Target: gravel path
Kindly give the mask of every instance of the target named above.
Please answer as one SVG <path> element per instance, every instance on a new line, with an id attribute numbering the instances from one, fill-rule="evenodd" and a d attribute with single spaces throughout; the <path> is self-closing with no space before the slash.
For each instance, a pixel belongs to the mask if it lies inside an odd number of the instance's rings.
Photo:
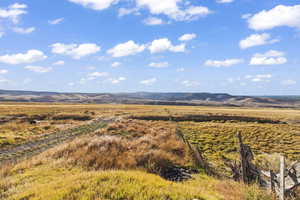
<path id="1" fill-rule="evenodd" d="M 14 162 L 22 160 L 33 156 L 45 151 L 46 150 L 64 142 L 70 140 L 74 139 L 76 137 L 94 132 L 98 129 L 103 127 L 109 123 L 114 121 L 113 117 L 108 119 L 102 119 L 94 120 L 86 124 L 73 128 L 51 134 L 46 134 L 38 138 L 28 142 L 12 147 L 0 149 L 0 165 L 9 161 L 13 161 Z"/>

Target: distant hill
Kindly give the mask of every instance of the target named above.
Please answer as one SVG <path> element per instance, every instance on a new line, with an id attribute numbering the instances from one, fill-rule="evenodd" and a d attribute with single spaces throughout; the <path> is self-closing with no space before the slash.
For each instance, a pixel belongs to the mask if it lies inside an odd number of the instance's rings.
<path id="1" fill-rule="evenodd" d="M 300 97 L 285 98 L 284 96 L 268 97 L 236 96 L 224 93 L 155 93 L 147 92 L 125 93 L 68 93 L 50 92 L 28 91 L 6 90 L 0 90 L 0 101 L 5 102 L 57 102 L 80 103 L 112 103 L 135 104 L 180 105 L 203 105 L 226 106 L 233 106 L 278 107 L 300 107 Z"/>

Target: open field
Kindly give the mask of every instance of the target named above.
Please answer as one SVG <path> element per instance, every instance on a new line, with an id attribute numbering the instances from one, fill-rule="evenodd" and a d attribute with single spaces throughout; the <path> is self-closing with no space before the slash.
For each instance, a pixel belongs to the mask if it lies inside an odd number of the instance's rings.
<path id="1" fill-rule="evenodd" d="M 250 144 L 256 154 L 266 153 L 284 153 L 291 158 L 295 159 L 299 159 L 300 147 L 300 110 L 289 109 L 261 108 L 242 108 L 208 107 L 170 106 L 119 105 L 73 104 L 40 104 L 36 103 L 20 104 L 7 103 L 0 105 L 0 147 L 7 147 L 28 142 L 42 138 L 57 132 L 84 124 L 91 120 L 99 118 L 121 116 L 125 118 L 133 118 L 145 120 L 156 120 L 159 122 L 168 121 L 171 117 L 177 124 L 189 140 L 193 143 L 197 143 L 207 156 L 215 159 L 222 154 L 228 155 L 236 152 L 236 143 L 235 136 L 237 132 L 241 132 L 245 139 L 246 143 Z"/>
<path id="2" fill-rule="evenodd" d="M 0 199 L 12 200 L 13 199 L 58 200 L 62 199 L 67 200 L 81 199 L 96 200 L 121 200 L 125 199 L 136 200 L 147 200 L 151 199 L 160 200 L 190 200 L 194 199 L 203 200 L 272 200 L 272 197 L 265 192 L 254 185 L 248 186 L 231 181 L 214 179 L 203 174 L 194 175 L 194 178 L 186 182 L 180 183 L 167 181 L 156 175 L 146 173 L 140 170 L 132 170 L 126 171 L 122 170 L 90 171 L 81 168 L 63 164 L 59 161 L 55 161 L 38 158 L 30 162 L 25 162 L 16 166 L 3 177 L 1 175 L 0 184 Z"/>
<path id="3" fill-rule="evenodd" d="M 37 141 L 48 144 L 49 138 L 55 138 L 49 147 L 38 149 L 42 154 L 13 165 L 6 164 L 0 168 L 0 199 L 131 199 L 135 200 L 160 199 L 247 200 L 269 200 L 273 199 L 270 195 L 254 186 L 246 186 L 226 180 L 220 180 L 207 176 L 195 164 L 188 149 L 176 135 L 176 130 L 180 130 L 190 142 L 199 146 L 210 164 L 215 167 L 220 167 L 222 173 L 226 174 L 223 167 L 221 157 L 237 158 L 237 142 L 235 137 L 237 132 L 241 132 L 245 140 L 253 149 L 257 160 L 263 159 L 265 154 L 285 153 L 292 160 L 300 160 L 300 110 L 267 108 L 192 107 L 184 106 L 107 105 L 83 104 L 16 104 L 8 103 L 0 105 L 0 129 L 1 145 L 0 150 L 2 158 L 9 154 L 10 158 L 18 158 L 19 152 L 14 152 L 25 146 L 25 151 L 21 155 L 33 152 L 27 144 L 33 144 Z M 83 127 L 100 119 L 112 118 L 116 121 L 107 121 L 103 124 L 97 124 L 84 132 L 75 127 Z M 186 169 L 180 177 L 172 177 L 169 171 L 175 168 Z M 183 182 L 174 182 L 166 180 L 186 179 L 190 174 L 193 178 Z M 60 140 L 60 136 L 69 140 Z M 75 130 L 80 130 L 77 135 Z"/>

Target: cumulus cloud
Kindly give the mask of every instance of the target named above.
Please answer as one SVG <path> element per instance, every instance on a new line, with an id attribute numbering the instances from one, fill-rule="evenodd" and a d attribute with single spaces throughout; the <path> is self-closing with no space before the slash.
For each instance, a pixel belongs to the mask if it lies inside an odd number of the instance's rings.
<path id="1" fill-rule="evenodd" d="M 243 60 L 241 59 L 227 59 L 225 60 L 220 60 L 222 61 L 216 60 L 208 60 L 203 64 L 207 66 L 218 67 L 227 67 L 235 65 L 242 63 L 243 63 Z"/>
<path id="2" fill-rule="evenodd" d="M 180 82 L 186 87 L 195 87 L 200 85 L 200 83 L 196 81 L 185 80 L 185 81 Z"/>
<path id="3" fill-rule="evenodd" d="M 74 82 L 70 82 L 69 81 L 68 86 L 72 87 L 76 85 L 75 84 Z"/>
<path id="4" fill-rule="evenodd" d="M 243 19 L 248 19 L 253 15 L 249 13 L 245 13 L 247 14 L 244 14 L 240 17 Z"/>
<path id="5" fill-rule="evenodd" d="M 260 74 L 256 75 L 248 75 L 244 78 L 247 79 L 253 82 L 269 82 L 270 80 L 273 76 L 270 74 Z"/>
<path id="6" fill-rule="evenodd" d="M 138 10 L 140 9 L 136 8 L 119 8 L 118 12 L 118 16 L 120 17 L 124 17 L 122 16 L 133 14 L 138 15 L 140 14 Z"/>
<path id="7" fill-rule="evenodd" d="M 47 22 L 51 25 L 56 25 L 62 23 L 64 20 L 64 18 L 56 18 L 58 19 L 50 20 Z"/>
<path id="8" fill-rule="evenodd" d="M 150 52 L 153 53 L 158 53 L 167 51 L 176 52 L 185 52 L 185 44 L 175 45 L 173 45 L 169 39 L 165 38 L 161 38 L 153 41 L 152 42 L 149 47 Z"/>
<path id="9" fill-rule="evenodd" d="M 8 70 L 4 69 L 0 69 L 0 74 L 4 74 L 8 73 Z"/>
<path id="10" fill-rule="evenodd" d="M 32 71 L 38 73 L 46 73 L 52 71 L 52 68 L 50 67 L 33 66 L 25 66 L 24 68 L 30 71 Z"/>
<path id="11" fill-rule="evenodd" d="M 113 62 L 111 66 L 116 68 L 117 67 L 121 66 L 121 63 L 119 62 Z"/>
<path id="12" fill-rule="evenodd" d="M 109 73 L 105 72 L 93 72 L 86 75 L 88 76 L 86 78 L 82 78 L 79 82 L 81 83 L 79 84 L 83 84 L 87 81 L 95 80 L 96 79 L 101 77 L 105 77 L 109 76 Z"/>
<path id="13" fill-rule="evenodd" d="M 189 21 L 198 19 L 198 18 L 206 16 L 212 13 L 207 7 L 201 6 L 192 6 L 184 10 L 183 10 L 177 14 L 176 13 L 174 18 L 177 20 L 182 21 Z"/>
<path id="14" fill-rule="evenodd" d="M 0 62 L 8 64 L 16 65 L 17 64 L 31 63 L 43 60 L 47 58 L 47 56 L 42 52 L 38 50 L 29 50 L 25 53 L 12 54 L 8 54 L 0 56 Z"/>
<path id="15" fill-rule="evenodd" d="M 295 85 L 297 82 L 294 80 L 284 80 L 280 82 L 282 83 L 281 84 L 286 86 Z"/>
<path id="16" fill-rule="evenodd" d="M 239 45 L 241 49 L 243 49 L 250 48 L 250 47 L 263 45 L 275 43 L 279 41 L 278 39 L 271 39 L 271 38 L 270 34 L 264 33 L 260 34 L 253 34 L 244 39 L 240 41 Z"/>
<path id="17" fill-rule="evenodd" d="M 157 68 L 164 68 L 169 66 L 169 63 L 167 62 L 161 62 L 157 63 L 153 62 L 149 64 L 150 67 Z"/>
<path id="18" fill-rule="evenodd" d="M 230 3 L 234 2 L 234 0 L 216 0 L 217 3 Z"/>
<path id="19" fill-rule="evenodd" d="M 300 5 L 288 6 L 283 5 L 279 5 L 269 10 L 264 10 L 254 15 L 248 19 L 248 22 L 249 28 L 256 30 L 265 30 L 270 29 L 281 26 L 286 26 L 291 27 L 300 28 Z"/>
<path id="20" fill-rule="evenodd" d="M 17 24 L 19 21 L 20 16 L 21 16 L 27 13 L 26 9 L 28 5 L 16 3 L 9 6 L 10 7 L 3 9 L 4 8 L 0 8 L 0 18 L 8 19 L 14 23 L 15 24 Z"/>
<path id="21" fill-rule="evenodd" d="M 80 44 L 68 44 L 56 43 L 51 45 L 52 49 L 52 53 L 70 56 L 75 59 L 79 59 L 86 56 L 94 54 L 100 51 L 101 49 L 101 47 L 96 44 L 90 43 Z"/>
<path id="22" fill-rule="evenodd" d="M 53 65 L 64 65 L 66 63 L 64 61 L 60 60 L 61 61 L 54 62 Z"/>
<path id="23" fill-rule="evenodd" d="M 124 77 L 120 77 L 115 79 L 110 79 L 111 83 L 114 84 L 119 84 L 121 82 L 126 80 L 126 78 Z"/>
<path id="24" fill-rule="evenodd" d="M 96 79 L 101 77 L 105 77 L 109 76 L 109 73 L 105 72 L 94 72 L 87 74 L 86 77 L 82 78 L 79 80 L 79 84 L 83 85 L 84 84 L 89 81 L 92 81 Z"/>
<path id="25" fill-rule="evenodd" d="M 106 52 L 111 55 L 113 57 L 121 57 L 133 55 L 137 54 L 145 50 L 145 45 L 136 44 L 134 41 L 131 40 L 125 43 L 122 43 L 117 45 L 111 49 L 110 49 Z"/>
<path id="26" fill-rule="evenodd" d="M 104 77 L 110 75 L 106 72 L 94 72 L 87 75 L 90 77 Z"/>
<path id="27" fill-rule="evenodd" d="M 142 80 L 140 83 L 144 85 L 150 86 L 157 82 L 157 79 L 156 78 L 152 78 L 150 79 Z"/>
<path id="28" fill-rule="evenodd" d="M 4 32 L 0 32 L 0 38 L 1 38 L 6 34 Z"/>
<path id="29" fill-rule="evenodd" d="M 120 0 L 69 0 L 69 1 L 83 6 L 89 8 L 96 10 L 103 10 L 108 8 L 113 4 L 118 2 Z"/>
<path id="30" fill-rule="evenodd" d="M 14 27 L 12 30 L 17 33 L 22 34 L 29 34 L 35 31 L 36 30 L 35 27 L 24 28 L 18 27 Z"/>
<path id="31" fill-rule="evenodd" d="M 118 12 L 119 17 L 130 14 L 140 14 L 139 11 L 141 9 L 147 9 L 153 15 L 164 15 L 174 20 L 179 21 L 187 21 L 194 20 L 206 16 L 212 12 L 206 7 L 202 6 L 195 6 L 190 4 L 183 0 L 162 0 L 164 1 L 158 0 L 134 0 L 135 4 L 136 4 L 134 8 L 120 8 Z M 69 1 L 83 6 L 91 9 L 98 10 L 103 10 L 108 8 L 114 4 L 117 4 L 121 0 L 69 0 Z"/>
<path id="32" fill-rule="evenodd" d="M 159 25 L 165 24 L 165 23 L 162 19 L 155 17 L 150 17 L 146 18 L 143 22 L 145 22 L 143 23 L 150 26 Z"/>
<path id="33" fill-rule="evenodd" d="M 287 58 L 284 57 L 284 52 L 283 52 L 272 50 L 269 51 L 263 54 L 259 54 L 259 53 L 256 54 L 251 58 L 250 65 L 276 65 L 283 64 L 287 62 Z"/>
<path id="34" fill-rule="evenodd" d="M 183 41 L 187 41 L 195 39 L 197 36 L 195 33 L 190 33 L 192 34 L 185 34 L 181 36 L 178 40 Z"/>
<path id="35" fill-rule="evenodd" d="M 186 21 L 190 20 L 197 19 L 200 17 L 205 16 L 211 13 L 211 12 L 207 7 L 201 6 L 196 6 L 182 7 L 183 0 L 164 0 L 163 2 L 159 0 L 136 0 L 136 3 L 139 8 L 145 8 L 149 9 L 150 13 L 155 15 L 159 15 L 162 14 L 168 16 L 168 17 L 178 21 Z"/>

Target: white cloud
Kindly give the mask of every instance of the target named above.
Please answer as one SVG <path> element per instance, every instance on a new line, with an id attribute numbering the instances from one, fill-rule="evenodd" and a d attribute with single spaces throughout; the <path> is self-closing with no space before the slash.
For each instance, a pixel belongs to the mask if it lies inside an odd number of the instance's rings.
<path id="1" fill-rule="evenodd" d="M 143 51 L 144 51 L 145 47 L 145 45 L 140 45 L 135 43 L 135 42 L 131 40 L 125 43 L 122 43 L 117 45 L 111 49 L 108 50 L 107 53 L 112 55 L 112 57 L 123 57 L 125 56 L 134 55 Z"/>
<path id="2" fill-rule="evenodd" d="M 164 68 L 169 66 L 169 63 L 167 62 L 163 62 L 157 63 L 153 62 L 149 64 L 150 67 L 157 68 Z"/>
<path id="3" fill-rule="evenodd" d="M 185 52 L 186 48 L 185 44 L 182 44 L 178 45 L 173 45 L 175 46 L 172 45 L 169 49 L 169 51 L 174 52 Z"/>
<path id="4" fill-rule="evenodd" d="M 197 19 L 200 17 L 205 16 L 211 13 L 211 12 L 207 7 L 199 6 L 190 6 L 186 8 L 183 8 L 179 5 L 183 3 L 183 0 L 162 0 L 164 1 L 158 0 L 136 0 L 136 3 L 139 8 L 145 8 L 149 9 L 150 13 L 155 15 L 159 15 L 162 14 L 168 16 L 168 17 L 178 21 L 185 21 Z"/>
<path id="5" fill-rule="evenodd" d="M 153 15 L 154 14 L 160 14 L 171 15 L 179 11 L 178 5 L 177 4 L 182 1 L 180 0 L 163 0 L 165 1 L 157 0 L 136 0 L 137 5 L 140 7 L 147 7 Z"/>
<path id="6" fill-rule="evenodd" d="M 256 54 L 251 58 L 250 65 L 276 65 L 283 64 L 287 62 L 287 60 L 284 56 L 284 52 L 283 52 L 272 50 L 269 51 L 263 54 Z"/>
<path id="7" fill-rule="evenodd" d="M 219 67 L 227 67 L 235 65 L 242 63 L 243 63 L 243 60 L 241 59 L 227 59 L 225 60 L 220 61 L 216 60 L 208 60 L 204 63 L 206 66 Z"/>
<path id="8" fill-rule="evenodd" d="M 202 6 L 194 6 L 184 0 L 162 0 L 164 1 L 158 0 L 134 0 L 136 7 L 132 8 L 120 8 L 118 12 L 119 18 L 125 15 L 132 14 L 138 15 L 140 14 L 139 10 L 144 8 L 149 10 L 151 14 L 156 15 L 165 15 L 170 18 L 177 21 L 187 21 L 194 20 L 206 16 L 212 12 L 206 7 Z M 114 4 L 117 4 L 121 0 L 68 0 L 71 2 L 76 3 L 90 9 L 99 10 L 103 10 L 108 8 Z"/>
<path id="9" fill-rule="evenodd" d="M 124 77 L 120 77 L 115 79 L 110 79 L 111 83 L 115 84 L 119 84 L 121 82 L 126 80 L 126 78 Z"/>
<path id="10" fill-rule="evenodd" d="M 269 10 L 264 10 L 252 16 L 252 17 L 248 19 L 249 28 L 256 30 L 264 30 L 271 29 L 275 27 L 284 26 L 300 28 L 300 5 L 291 6 L 279 5 Z"/>
<path id="11" fill-rule="evenodd" d="M 0 32 L 0 38 L 1 38 L 6 34 L 4 32 Z"/>
<path id="12" fill-rule="evenodd" d="M 52 45 L 51 44 L 52 49 L 52 53 L 70 56 L 75 59 L 79 59 L 86 56 L 94 54 L 100 51 L 101 49 L 101 47 L 96 44 L 90 43 L 80 44 L 68 44 L 56 43 Z"/>
<path id="13" fill-rule="evenodd" d="M 294 80 L 284 80 L 280 82 L 282 83 L 281 84 L 286 86 L 295 85 L 297 82 Z"/>
<path id="14" fill-rule="evenodd" d="M 178 40 L 183 41 L 187 41 L 195 39 L 197 36 L 195 33 L 190 33 L 192 34 L 185 34 L 181 36 Z"/>
<path id="15" fill-rule="evenodd" d="M 254 46 L 258 46 L 262 45 L 275 43 L 279 41 L 278 39 L 271 39 L 271 38 L 270 34 L 264 33 L 260 34 L 253 34 L 244 39 L 240 41 L 239 45 L 241 49 L 244 49 L 249 48 Z"/>
<path id="16" fill-rule="evenodd" d="M 197 18 L 202 17 L 207 16 L 207 15 L 212 13 L 207 7 L 201 6 L 192 6 L 188 8 L 187 9 L 182 11 L 176 15 L 175 16 L 176 19 L 180 21 L 189 21 L 199 19 Z"/>
<path id="17" fill-rule="evenodd" d="M 217 3 L 230 3 L 234 2 L 234 0 L 216 0 Z"/>
<path id="18" fill-rule="evenodd" d="M 59 19 L 50 20 L 47 22 L 51 25 L 55 25 L 59 24 L 64 21 L 64 18 L 57 18 Z"/>
<path id="19" fill-rule="evenodd" d="M 13 3 L 15 4 L 10 5 L 9 8 L 12 9 L 26 9 L 27 7 L 27 5 L 25 4 Z"/>
<path id="20" fill-rule="evenodd" d="M 256 75 L 252 76 L 254 75 L 247 75 L 245 78 L 253 82 L 269 82 L 270 80 L 273 76 L 270 74 L 260 74 Z"/>
<path id="21" fill-rule="evenodd" d="M 152 41 L 152 42 L 149 47 L 150 52 L 153 53 L 158 53 L 166 51 L 177 52 L 185 52 L 185 44 L 175 45 L 173 45 L 170 40 L 166 38 L 163 38 Z"/>
<path id="22" fill-rule="evenodd" d="M 195 87 L 200 85 L 200 83 L 196 81 L 184 80 L 186 81 L 182 81 L 182 84 L 186 87 Z"/>
<path id="23" fill-rule="evenodd" d="M 73 82 L 69 82 L 68 85 L 69 86 L 71 87 L 75 85 L 75 83 Z"/>
<path id="24" fill-rule="evenodd" d="M 25 69 L 38 73 L 46 73 L 52 71 L 52 68 L 50 67 L 33 66 L 27 66 L 23 68 L 25 68 Z"/>
<path id="25" fill-rule="evenodd" d="M 42 52 L 38 50 L 29 50 L 26 53 L 22 54 L 23 53 L 15 54 L 8 54 L 0 56 L 0 62 L 8 64 L 12 64 L 14 65 L 18 64 L 31 63 L 43 60 L 47 58 L 47 56 Z"/>
<path id="26" fill-rule="evenodd" d="M 36 30 L 35 27 L 24 28 L 18 27 L 14 27 L 12 30 L 17 33 L 22 34 L 29 34 L 35 31 Z"/>
<path id="27" fill-rule="evenodd" d="M 144 80 L 140 82 L 141 84 L 149 86 L 155 84 L 153 83 L 157 82 L 157 79 L 156 78 L 152 78 L 150 79 Z"/>
<path id="28" fill-rule="evenodd" d="M 93 80 L 99 77 L 106 77 L 110 74 L 106 72 L 91 72 L 93 73 L 89 73 L 87 76 L 89 77 L 86 79 L 90 80 Z"/>
<path id="29" fill-rule="evenodd" d="M 121 63 L 119 62 L 113 62 L 111 66 L 113 67 L 117 67 L 121 66 Z"/>
<path id="30" fill-rule="evenodd" d="M 4 69 L 0 69 L 0 74 L 4 74 L 8 73 L 8 70 Z"/>
<path id="31" fill-rule="evenodd" d="M 145 22 L 143 23 L 150 26 L 159 25 L 165 24 L 165 23 L 162 19 L 155 17 L 150 17 L 146 18 L 143 22 Z"/>
<path id="32" fill-rule="evenodd" d="M 61 61 L 54 62 L 53 65 L 64 65 L 66 63 L 64 61 L 60 60 Z"/>
<path id="33" fill-rule="evenodd" d="M 244 14 L 240 17 L 243 19 L 248 19 L 253 15 L 249 13 L 245 13 L 247 14 Z"/>
<path id="34" fill-rule="evenodd" d="M 118 15 L 119 17 L 123 17 L 123 16 L 131 14 L 137 15 L 141 14 L 138 12 L 138 8 L 120 8 L 118 11 Z"/>
<path id="35" fill-rule="evenodd" d="M 69 1 L 83 6 L 89 8 L 96 10 L 101 10 L 109 8 L 112 4 L 116 3 L 120 0 L 69 0 Z"/>
<path id="36" fill-rule="evenodd" d="M 8 19 L 12 21 L 15 24 L 17 24 L 19 21 L 20 16 L 25 14 L 28 12 L 25 10 L 27 7 L 27 5 L 23 4 L 16 3 L 11 5 L 7 8 L 6 9 L 0 8 L 0 18 Z"/>

